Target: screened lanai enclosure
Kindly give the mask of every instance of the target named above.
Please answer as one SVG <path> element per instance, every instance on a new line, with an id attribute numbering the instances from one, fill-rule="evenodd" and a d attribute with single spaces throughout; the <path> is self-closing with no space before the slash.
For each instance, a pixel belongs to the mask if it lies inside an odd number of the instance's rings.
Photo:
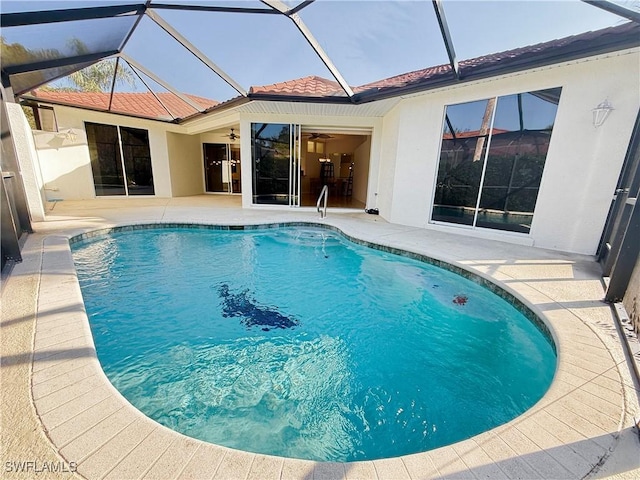
<path id="1" fill-rule="evenodd" d="M 2 1 L 2 83 L 18 97 L 43 86 L 72 91 L 78 88 L 102 93 L 91 108 L 109 110 L 118 108 L 113 101 L 113 92 L 151 92 L 164 112 L 161 119 L 181 119 L 206 110 L 208 105 L 192 98 L 196 95 L 219 102 L 248 97 L 268 98 L 277 93 L 253 88 L 309 76 L 319 76 L 336 82 L 332 89 L 314 97 L 318 100 L 356 103 L 377 98 L 373 90 L 383 89 L 375 82 L 435 65 L 447 66 L 451 78 L 460 79 L 478 74 L 464 60 L 632 21 L 637 23 L 640 12 L 637 1 L 486 2 L 433 0 L 429 1 L 241 0 L 116 2 L 104 0 L 72 1 Z M 180 112 L 163 101 L 162 93 L 169 93 L 185 104 Z M 483 42 L 467 31 L 482 31 Z M 549 22 L 550 12 L 560 20 Z M 91 76 L 95 84 L 81 83 Z"/>
<path id="2" fill-rule="evenodd" d="M 359 209 L 374 207 L 388 220 L 431 228 L 463 228 L 471 234 L 498 231 L 534 245 L 597 254 L 610 281 L 610 301 L 622 297 L 637 262 L 640 242 L 639 210 L 635 205 L 639 187 L 638 122 L 628 121 L 618 131 L 627 147 L 613 173 L 618 185 L 605 194 L 594 194 L 599 204 L 598 242 L 549 240 L 561 217 L 553 218 L 551 192 L 559 188 L 553 176 L 560 158 L 585 156 L 572 132 L 582 127 L 573 112 L 580 110 L 589 123 L 584 129 L 596 128 L 595 115 L 623 115 L 621 105 L 608 97 L 577 107 L 584 92 L 552 71 L 552 66 L 612 61 L 640 45 L 640 2 L 634 0 L 506 1 L 165 0 L 142 1 L 2 1 L 1 17 L 2 129 L 2 264 L 20 261 L 20 237 L 32 229 L 20 158 L 6 104 L 19 103 L 33 131 L 51 133 L 39 152 L 41 169 L 72 169 L 59 158 L 48 160 L 53 151 L 67 152 L 82 147 L 83 165 L 73 167 L 89 182 L 84 187 L 72 176 L 66 183 L 87 192 L 71 198 L 94 198 L 98 196 L 170 196 L 200 193 L 242 195 L 243 206 L 265 205 L 301 208 L 314 205 L 322 185 L 329 185 L 335 205 Z M 174 152 L 192 151 L 191 176 L 199 186 L 178 193 L 178 179 L 187 169 Z M 508 77 L 526 79 L 519 88 L 508 83 L 492 92 L 491 81 Z M 162 173 L 158 150 L 172 173 Z M 53 188 L 44 187 L 42 197 L 50 201 Z M 575 210 L 583 213 L 574 193 Z M 604 152 L 592 161 L 604 163 Z M 623 89 L 629 98 L 638 93 Z"/>

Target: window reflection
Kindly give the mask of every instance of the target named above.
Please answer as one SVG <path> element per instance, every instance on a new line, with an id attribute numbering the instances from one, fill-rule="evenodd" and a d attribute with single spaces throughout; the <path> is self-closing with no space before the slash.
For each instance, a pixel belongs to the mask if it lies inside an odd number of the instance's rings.
<path id="1" fill-rule="evenodd" d="M 531 225 L 560 95 L 561 88 L 512 95 L 479 102 L 448 106 L 446 112 L 432 220 L 525 233 L 529 232 Z"/>
<path id="2" fill-rule="evenodd" d="M 468 225 L 473 225 L 489 131 L 491 116 L 495 99 L 448 106 L 445 120 L 432 220 Z"/>
<path id="3" fill-rule="evenodd" d="M 96 196 L 131 195 L 153 195 L 154 191 L 148 133 L 146 130 L 90 123 L 85 123 Z"/>
<path id="4" fill-rule="evenodd" d="M 154 190 L 149 143 L 148 132 L 145 130 L 126 127 L 120 127 L 121 133 L 123 157 L 126 173 L 128 195 L 154 195 Z"/>
<path id="5" fill-rule="evenodd" d="M 253 204 L 289 204 L 290 150 L 290 124 L 283 124 L 252 123 L 252 143 L 253 185 Z"/>

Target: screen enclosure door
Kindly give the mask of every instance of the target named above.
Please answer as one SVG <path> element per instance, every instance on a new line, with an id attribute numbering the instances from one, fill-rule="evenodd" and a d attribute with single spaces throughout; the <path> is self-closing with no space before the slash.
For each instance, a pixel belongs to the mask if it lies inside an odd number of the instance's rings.
<path id="1" fill-rule="evenodd" d="M 300 125 L 294 124 L 252 123 L 251 127 L 252 155 L 252 174 L 253 204 L 287 205 L 294 207 L 300 207 L 300 157 L 301 153 L 300 130 Z"/>

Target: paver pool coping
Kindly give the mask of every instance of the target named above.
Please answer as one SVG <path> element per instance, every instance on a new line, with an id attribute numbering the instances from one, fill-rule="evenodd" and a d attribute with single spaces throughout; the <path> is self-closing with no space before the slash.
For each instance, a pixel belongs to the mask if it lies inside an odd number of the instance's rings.
<path id="1" fill-rule="evenodd" d="M 134 408 L 107 380 L 97 358 L 69 248 L 69 239 L 96 230 L 96 226 L 80 226 L 30 237 L 25 247 L 42 251 L 31 383 L 33 403 L 45 431 L 61 457 L 86 478 L 263 478 L 326 478 L 407 479 L 440 477 L 539 478 L 582 478 L 604 463 L 615 446 L 626 415 L 624 394 L 618 363 L 597 326 L 599 320 L 612 322 L 611 307 L 600 302 L 602 295 L 600 281 L 588 258 L 453 236 L 345 217 L 335 216 L 320 222 L 299 214 L 277 225 L 293 223 L 324 225 L 342 231 L 348 238 L 423 255 L 473 273 L 500 285 L 544 320 L 556 343 L 558 358 L 557 371 L 549 391 L 534 407 L 509 423 L 456 444 L 423 453 L 387 459 L 342 464 L 299 460 L 244 452 L 214 445 L 184 436 L 153 421 Z M 457 244 L 433 245 L 428 239 L 460 240 Z M 105 227 L 143 228 L 124 222 L 119 225 L 105 222 Z M 177 222 L 148 222 L 170 226 Z M 253 227 L 271 224 L 253 221 Z M 567 275 L 568 269 L 575 271 L 574 279 Z M 560 282 L 551 288 L 545 282 Z M 482 412 L 460 412 L 465 416 Z"/>

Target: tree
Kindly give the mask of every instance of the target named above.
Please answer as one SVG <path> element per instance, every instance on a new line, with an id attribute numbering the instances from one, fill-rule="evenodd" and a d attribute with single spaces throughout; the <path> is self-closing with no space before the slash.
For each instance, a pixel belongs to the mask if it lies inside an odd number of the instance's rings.
<path id="1" fill-rule="evenodd" d="M 18 43 L 8 43 L 4 37 L 0 36 L 0 54 L 3 65 L 13 65 L 26 64 L 44 60 L 56 59 L 61 57 L 60 51 L 53 49 L 29 49 Z M 30 81 L 40 83 L 46 81 L 44 73 L 40 71 L 32 72 Z"/>
<path id="2" fill-rule="evenodd" d="M 109 58 L 90 65 L 69 75 L 65 79 L 68 86 L 43 87 L 43 89 L 91 92 L 110 92 L 115 72 L 116 83 L 124 83 L 134 87 L 135 81 L 133 72 L 119 64 L 116 72 L 116 59 Z M 61 52 L 56 49 L 30 49 L 19 43 L 9 43 L 0 35 L 0 52 L 4 65 L 26 64 L 44 60 L 50 60 L 83 55 L 91 53 L 86 45 L 80 40 L 76 38 L 69 40 L 67 52 Z M 47 81 L 47 78 L 56 78 L 65 73 L 65 66 L 56 70 L 49 69 L 47 76 L 41 71 L 32 72 L 36 79 L 31 85 L 37 85 Z"/>
<path id="3" fill-rule="evenodd" d="M 67 77 L 68 82 L 77 90 L 85 92 L 105 92 L 110 91 L 115 77 L 116 83 L 125 83 L 131 86 L 135 86 L 135 80 L 131 71 L 123 67 L 116 59 L 111 58 L 100 61 L 73 73 Z M 81 40 L 74 38 L 69 41 L 69 48 L 77 55 L 84 55 L 90 53 L 87 47 Z"/>
<path id="4" fill-rule="evenodd" d="M 131 86 L 135 86 L 135 80 L 131 71 L 123 68 L 119 64 L 116 72 L 116 59 L 106 59 L 71 74 L 67 77 L 67 81 L 72 85 L 72 89 L 87 92 L 103 92 L 110 91 L 115 73 L 116 83 L 125 83 Z"/>

